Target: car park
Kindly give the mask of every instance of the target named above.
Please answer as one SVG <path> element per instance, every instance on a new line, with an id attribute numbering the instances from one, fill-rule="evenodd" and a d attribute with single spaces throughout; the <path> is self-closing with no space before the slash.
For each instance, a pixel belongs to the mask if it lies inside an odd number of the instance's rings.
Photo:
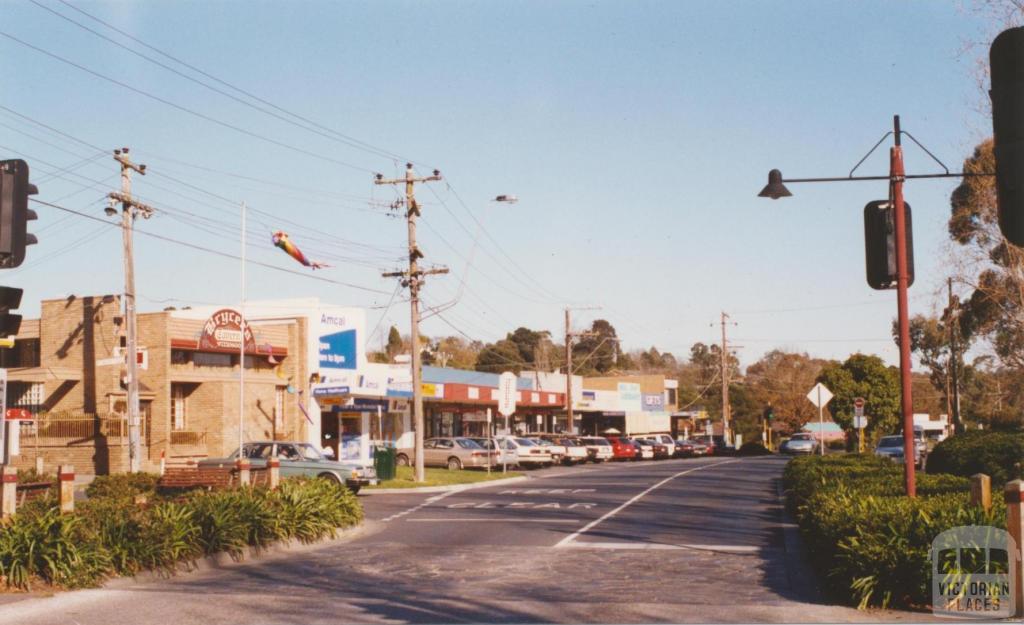
<path id="1" fill-rule="evenodd" d="M 583 437 L 579 439 L 582 444 L 586 446 L 590 455 L 590 460 L 596 463 L 605 462 L 614 459 L 614 450 L 609 440 L 603 437 L 592 436 L 590 437 Z"/>
<path id="2" fill-rule="evenodd" d="M 493 464 L 498 455 L 496 451 L 485 449 L 472 439 L 464 437 L 437 437 L 424 440 L 423 460 L 424 466 L 439 467 L 445 467 L 451 470 L 457 470 L 465 468 L 483 468 Z M 396 461 L 398 465 L 412 465 L 415 461 L 415 450 L 411 448 L 401 448 L 397 450 Z"/>
<path id="3" fill-rule="evenodd" d="M 312 444 L 292 441 L 257 441 L 244 444 L 241 449 L 253 469 L 265 469 L 270 458 L 278 458 L 280 462 L 280 474 L 282 478 L 295 477 L 314 477 L 328 479 L 338 484 L 347 486 L 353 493 L 357 493 L 363 485 L 378 484 L 376 472 L 373 467 L 367 467 L 355 462 L 336 460 Z M 196 464 L 200 467 L 233 467 L 238 459 L 238 449 L 228 457 L 203 459 Z"/>
<path id="4" fill-rule="evenodd" d="M 800 432 L 793 435 L 780 446 L 780 452 L 791 455 L 810 454 L 818 453 L 819 449 L 819 444 L 812 434 L 804 432 Z"/>

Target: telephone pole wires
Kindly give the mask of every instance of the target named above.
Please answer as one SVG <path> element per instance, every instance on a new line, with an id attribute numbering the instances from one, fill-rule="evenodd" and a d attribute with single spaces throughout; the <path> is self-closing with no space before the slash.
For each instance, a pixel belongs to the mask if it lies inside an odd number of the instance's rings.
<path id="1" fill-rule="evenodd" d="M 126 147 L 114 151 L 114 160 L 120 164 L 121 172 L 121 191 L 108 193 L 110 205 L 106 210 L 108 215 L 116 214 L 115 206 L 119 201 L 121 205 L 125 284 L 124 292 L 126 335 L 126 385 L 129 434 L 129 467 L 131 472 L 141 472 L 141 434 L 138 369 L 137 331 L 133 247 L 133 230 L 135 218 L 139 215 L 147 219 L 155 212 L 152 207 L 134 200 L 131 195 L 131 176 L 133 171 L 145 176 L 146 165 L 133 163 L 128 156 L 130 150 Z"/>
<path id="2" fill-rule="evenodd" d="M 417 246 L 416 239 L 416 218 L 422 214 L 414 196 L 414 184 L 441 180 L 440 171 L 435 169 L 432 176 L 416 177 L 411 163 L 407 163 L 406 177 L 398 179 L 386 179 L 380 174 L 376 174 L 375 185 L 392 185 L 405 184 L 406 196 L 405 201 L 407 213 L 409 266 L 407 271 L 383 273 L 383 277 L 399 277 L 403 286 L 408 287 L 410 293 L 411 345 L 414 435 L 415 445 L 415 481 L 421 482 L 425 479 L 423 454 L 424 432 L 425 426 L 424 422 L 421 380 L 421 355 L 419 341 L 419 294 L 425 276 L 448 273 L 448 269 L 443 267 L 426 270 L 420 269 L 418 261 L 424 256 Z"/>
<path id="3" fill-rule="evenodd" d="M 572 332 L 571 327 L 571 314 L 572 308 L 566 306 L 565 311 L 565 348 L 566 370 L 566 400 L 567 430 L 570 434 L 575 433 L 574 428 L 574 418 L 572 400 L 572 339 L 578 337 L 591 336 L 594 334 L 587 332 Z M 589 307 L 587 308 L 576 308 L 576 310 L 599 310 L 599 307 Z"/>
<path id="4" fill-rule="evenodd" d="M 721 330 L 720 364 L 722 387 L 722 407 L 723 433 L 724 441 L 728 444 L 730 437 L 730 432 L 731 412 L 729 398 L 729 374 L 728 345 L 726 329 L 728 314 L 722 311 L 720 320 Z"/>

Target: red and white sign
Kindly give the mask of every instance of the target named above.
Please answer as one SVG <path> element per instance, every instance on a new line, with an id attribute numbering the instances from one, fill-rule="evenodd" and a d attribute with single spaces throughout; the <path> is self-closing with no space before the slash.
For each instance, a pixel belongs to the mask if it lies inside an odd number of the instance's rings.
<path id="1" fill-rule="evenodd" d="M 243 339 L 245 344 L 245 352 L 250 353 L 256 352 L 256 346 L 251 327 L 244 320 L 240 313 L 231 309 L 221 309 L 213 314 L 204 324 L 197 348 L 201 350 L 218 351 L 240 351 Z M 243 337 L 243 325 L 244 327 L 244 340 Z"/>
<path id="2" fill-rule="evenodd" d="M 30 410 L 22 408 L 10 408 L 6 410 L 5 419 L 8 421 L 33 421 L 34 417 Z"/>

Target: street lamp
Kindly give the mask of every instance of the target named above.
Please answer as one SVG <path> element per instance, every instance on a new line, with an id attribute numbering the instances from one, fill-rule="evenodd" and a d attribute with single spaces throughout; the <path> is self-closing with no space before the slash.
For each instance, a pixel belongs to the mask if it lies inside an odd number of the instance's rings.
<path id="1" fill-rule="evenodd" d="M 884 135 L 845 177 L 803 178 L 785 179 L 779 169 L 770 170 L 768 183 L 757 196 L 775 199 L 792 195 L 784 183 L 863 181 L 885 180 L 889 182 L 889 200 L 893 207 L 897 299 L 901 381 L 901 410 L 903 418 L 903 426 L 906 494 L 910 497 L 916 497 L 915 470 L 916 449 L 914 440 L 908 303 L 907 292 L 909 284 L 906 213 L 903 195 L 903 184 L 905 180 L 915 178 L 954 178 L 993 175 L 988 173 L 951 173 L 949 169 L 911 135 L 900 128 L 900 119 L 897 114 L 894 118 L 894 129 Z M 905 175 L 901 139 L 905 134 L 943 168 L 945 173 Z M 890 169 L 888 176 L 854 176 L 854 172 L 891 134 L 895 143 L 890 149 Z"/>

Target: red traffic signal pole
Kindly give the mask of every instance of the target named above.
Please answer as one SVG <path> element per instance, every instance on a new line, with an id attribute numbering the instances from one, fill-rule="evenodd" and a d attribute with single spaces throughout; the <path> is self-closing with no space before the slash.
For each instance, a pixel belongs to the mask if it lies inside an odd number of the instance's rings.
<path id="1" fill-rule="evenodd" d="M 908 299 L 908 270 L 906 236 L 906 223 L 903 190 L 905 174 L 901 140 L 900 122 L 898 114 L 894 119 L 894 145 L 890 151 L 890 200 L 893 204 L 896 247 L 898 323 L 901 383 L 901 404 L 903 420 L 904 455 L 905 469 L 905 488 L 907 496 L 912 498 L 916 497 L 915 463 L 916 457 L 916 446 L 914 435 Z"/>

